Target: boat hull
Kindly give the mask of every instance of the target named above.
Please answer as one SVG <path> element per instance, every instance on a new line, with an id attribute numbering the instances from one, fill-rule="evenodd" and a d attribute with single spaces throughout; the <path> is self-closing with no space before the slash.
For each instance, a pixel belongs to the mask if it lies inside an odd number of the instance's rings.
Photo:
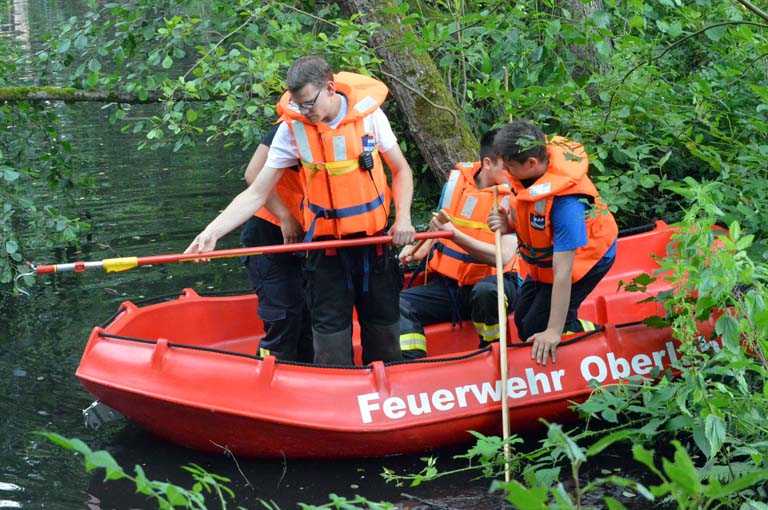
<path id="1" fill-rule="evenodd" d="M 426 330 L 431 357 L 419 361 L 361 366 L 360 336 L 356 330 L 353 341 L 357 367 L 327 367 L 278 362 L 271 356 L 255 357 L 264 328 L 256 315 L 256 296 L 202 297 L 187 288 L 179 299 L 140 307 L 126 301 L 108 325 L 93 329 L 76 374 L 83 386 L 99 400 L 160 437 L 188 447 L 208 451 L 228 450 L 239 456 L 274 458 L 342 458 L 373 457 L 420 452 L 471 441 L 470 430 L 493 435 L 501 432 L 501 376 L 498 345 L 476 351 L 477 338 L 471 324 L 430 326 Z M 616 282 L 652 268 L 630 263 L 631 247 L 625 240 L 613 272 L 580 310 L 582 317 L 609 324 L 599 331 L 565 339 L 557 351 L 557 362 L 539 367 L 531 358 L 530 347 L 515 341 L 508 349 L 508 399 L 511 430 L 517 432 L 539 426 L 540 420 L 561 421 L 572 417 L 570 406 L 589 397 L 593 384 L 615 384 L 631 376 L 653 377 L 676 360 L 677 354 L 668 329 L 653 329 L 639 323 L 614 326 L 609 323 L 636 321 L 660 311 L 656 303 L 637 303 L 648 295 L 616 291 Z M 671 232 L 659 229 L 637 242 L 644 247 L 656 242 L 656 251 L 664 250 Z M 713 327 L 707 323 L 702 334 L 708 335 Z"/>

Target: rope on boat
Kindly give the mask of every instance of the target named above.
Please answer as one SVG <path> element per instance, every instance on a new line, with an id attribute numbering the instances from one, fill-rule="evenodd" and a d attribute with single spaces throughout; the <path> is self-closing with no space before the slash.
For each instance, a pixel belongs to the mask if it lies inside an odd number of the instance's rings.
<path id="1" fill-rule="evenodd" d="M 477 356 L 490 351 L 492 347 L 488 346 L 459 356 L 434 358 L 424 358 L 412 360 L 385 362 L 385 366 L 391 366 L 405 364 L 423 364 L 459 361 Z M 169 342 L 168 347 L 188 349 L 240 357 L 261 361 L 265 358 L 260 356 L 195 345 Z M 318 364 L 302 362 L 276 360 L 277 363 L 288 365 L 327 368 L 336 368 L 366 370 L 370 368 L 369 366 Z M 156 344 L 157 340 L 99 332 L 101 337 L 135 342 L 152 345 Z M 587 332 L 562 342 L 559 346 L 569 345 L 604 331 L 605 327 L 598 325 L 595 330 Z M 530 347 L 531 344 L 521 342 L 510 343 L 509 348 L 517 348 Z M 619 328 L 642 324 L 643 320 L 634 322 L 622 324 L 615 326 Z"/>
<path id="2" fill-rule="evenodd" d="M 633 227 L 629 227 L 618 231 L 618 236 L 619 238 L 628 236 L 647 232 L 652 231 L 656 228 L 656 222 L 652 223 L 649 223 Z"/>

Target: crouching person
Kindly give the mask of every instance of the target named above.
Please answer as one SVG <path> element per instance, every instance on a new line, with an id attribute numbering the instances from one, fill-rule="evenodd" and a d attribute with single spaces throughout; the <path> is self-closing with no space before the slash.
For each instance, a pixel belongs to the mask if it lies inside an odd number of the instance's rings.
<path id="1" fill-rule="evenodd" d="M 594 325 L 577 317 L 577 311 L 582 302 L 606 274 L 614 263 L 618 230 L 615 220 L 587 175 L 589 161 L 583 146 L 561 137 L 548 140 L 538 127 L 527 121 L 515 121 L 499 129 L 494 139 L 494 166 L 504 167 L 510 176 L 510 183 L 515 196 L 514 207 L 493 214 L 488 218 L 491 229 L 516 233 L 519 245 L 521 275 L 524 279 L 515 310 L 515 322 L 520 338 L 532 342 L 532 358 L 545 365 L 549 358 L 556 362 L 556 349 L 563 333 L 593 330 Z"/>
<path id="2" fill-rule="evenodd" d="M 424 325 L 450 321 L 454 324 L 467 319 L 472 321 L 478 334 L 481 348 L 499 339 L 499 334 L 494 235 L 486 222 L 497 198 L 508 206 L 510 196 L 506 173 L 502 167 L 492 165 L 492 142 L 496 131 L 490 131 L 481 138 L 480 162 L 459 163 L 451 173 L 444 187 L 439 206 L 440 212 L 435 215 L 430 224 L 431 230 L 448 230 L 454 233 L 452 239 L 426 243 L 414 252 L 414 246 L 407 246 L 400 252 L 400 260 L 405 263 L 422 259 L 428 278 L 427 284 L 403 290 L 400 296 L 400 347 L 405 359 L 415 359 L 427 356 L 428 348 Z M 516 270 L 516 239 L 514 233 L 502 236 L 502 255 L 504 262 L 504 289 L 508 310 L 512 310 L 515 304 L 518 281 Z"/>

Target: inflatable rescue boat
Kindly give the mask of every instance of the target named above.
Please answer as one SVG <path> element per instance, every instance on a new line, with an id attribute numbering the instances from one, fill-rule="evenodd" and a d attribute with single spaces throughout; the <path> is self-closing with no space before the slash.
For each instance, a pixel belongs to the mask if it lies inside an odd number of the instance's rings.
<path id="1" fill-rule="evenodd" d="M 83 386 L 99 400 L 160 437 L 191 448 L 220 452 L 224 446 L 236 455 L 256 457 L 329 458 L 370 457 L 426 451 L 471 440 L 470 430 L 497 435 L 501 430 L 499 345 L 477 351 L 477 337 L 470 321 L 454 327 L 447 323 L 427 327 L 428 357 L 419 361 L 362 364 L 358 330 L 353 338 L 356 366 L 339 368 L 277 361 L 273 356 L 257 357 L 263 326 L 257 315 L 257 297 L 252 294 L 225 296 L 201 296 L 187 288 L 176 299 L 139 306 L 126 300 L 112 319 L 92 331 L 76 374 Z M 611 271 L 582 305 L 579 316 L 601 325 L 596 331 L 566 338 L 558 349 L 557 363 L 540 366 L 531 361 L 530 346 L 518 342 L 511 317 L 507 388 L 512 432 L 534 427 L 540 418 L 559 420 L 569 418 L 572 402 L 585 400 L 591 392 L 590 380 L 609 385 L 629 376 L 646 376 L 675 362 L 677 354 L 669 330 L 645 327 L 641 320 L 661 311 L 658 303 L 644 299 L 670 287 L 662 278 L 651 284 L 645 293 L 631 293 L 619 288 L 619 280 L 630 281 L 639 274 L 652 272 L 658 267 L 655 258 L 665 256 L 673 229 L 660 222 L 650 230 L 619 238 L 616 262 Z"/>

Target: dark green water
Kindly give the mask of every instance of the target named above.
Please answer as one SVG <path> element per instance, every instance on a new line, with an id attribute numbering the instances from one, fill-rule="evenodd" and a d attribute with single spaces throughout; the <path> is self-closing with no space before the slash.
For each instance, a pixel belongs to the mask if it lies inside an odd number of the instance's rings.
<path id="1" fill-rule="evenodd" d="M 353 462 L 266 461 L 237 459 L 237 463 L 227 456 L 202 454 L 164 442 L 122 420 L 95 431 L 84 428 L 81 410 L 93 401 L 73 376 L 90 329 L 110 316 L 123 300 L 175 293 L 187 286 L 203 292 L 247 288 L 246 275 L 236 260 L 136 270 L 110 276 L 99 272 L 41 278 L 29 296 L 0 301 L 0 508 L 110 509 L 153 508 L 152 503 L 134 493 L 132 485 L 102 481 L 103 475 L 85 473 L 80 460 L 35 435 L 33 431 L 46 430 L 81 439 L 95 449 L 106 449 L 126 468 L 140 463 L 150 478 L 192 485 L 179 466 L 192 462 L 232 479 L 238 503 L 247 508 L 259 507 L 259 498 L 276 501 L 282 508 L 295 508 L 298 502 L 323 503 L 331 492 L 350 497 L 357 493 L 376 500 L 400 501 L 406 509 L 420 506 L 400 493 L 404 492 L 457 508 L 480 508 L 487 482 L 456 478 L 414 489 L 402 489 L 386 485 L 379 475 L 384 467 L 411 472 L 419 470 L 422 464 L 416 456 Z M 75 213 L 88 216 L 94 229 L 79 253 L 52 252 L 36 254 L 40 263 L 180 252 L 243 185 L 241 177 L 250 152 L 202 144 L 193 152 L 180 153 L 137 151 L 138 138 L 120 133 L 119 126 L 110 126 L 101 104 L 50 105 L 58 111 L 61 130 L 84 159 L 82 171 L 96 178 L 96 187 L 79 195 Z M 47 0 L 11 1 L 19 9 L 24 8 L 32 41 L 86 8 L 81 2 Z M 151 115 L 154 107 L 136 108 L 131 115 Z M 237 235 L 231 235 L 219 247 L 236 246 Z M 439 455 L 448 460 L 455 452 L 444 452 Z"/>

